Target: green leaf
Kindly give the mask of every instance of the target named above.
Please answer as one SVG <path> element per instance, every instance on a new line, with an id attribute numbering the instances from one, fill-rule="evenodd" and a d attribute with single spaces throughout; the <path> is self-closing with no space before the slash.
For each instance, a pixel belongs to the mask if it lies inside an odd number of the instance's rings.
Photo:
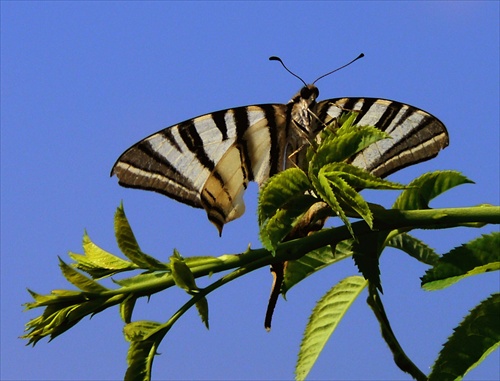
<path id="1" fill-rule="evenodd" d="M 435 290 L 447 287 L 466 277 L 500 269 L 500 232 L 494 232 L 488 235 L 484 235 L 466 244 L 459 247 L 455 248 L 448 253 L 442 256 L 434 267 L 428 270 L 422 278 L 422 287 L 427 290 Z"/>
<path id="2" fill-rule="evenodd" d="M 53 294 L 49 295 L 45 295 L 39 294 L 29 289 L 26 290 L 28 291 L 35 301 L 33 302 L 25 303 L 24 305 L 26 310 L 27 310 L 43 306 L 45 306 L 58 299 L 58 296 Z M 71 292 L 76 294 L 80 294 L 80 292 L 78 291 L 71 291 Z"/>
<path id="3" fill-rule="evenodd" d="M 387 246 L 399 249 L 420 261 L 426 264 L 431 265 L 435 265 L 440 258 L 440 257 L 434 250 L 418 239 L 406 233 L 402 233 L 393 237 L 387 241 Z"/>
<path id="4" fill-rule="evenodd" d="M 264 247 L 274 254 L 277 246 L 292 230 L 295 225 L 315 202 L 317 202 L 317 199 L 308 195 L 302 195 L 291 200 L 290 201 L 289 205 L 285 205 L 282 209 L 277 210 L 275 214 L 261 225 L 260 230 L 260 239 Z"/>
<path id="5" fill-rule="evenodd" d="M 123 299 L 123 295 L 116 295 L 109 297 L 99 297 L 88 299 L 88 295 L 77 295 L 67 296 L 65 292 L 58 292 L 59 295 L 47 305 L 42 315 L 29 321 L 26 325 L 26 331 L 30 331 L 21 338 L 29 339 L 29 343 L 34 345 L 42 338 L 49 336 L 51 340 L 68 330 L 80 321 L 83 317 L 95 314 L 112 305 L 120 303 Z M 68 266 L 69 270 L 74 270 Z"/>
<path id="6" fill-rule="evenodd" d="M 67 264 L 59 257 L 59 265 L 64 276 L 69 282 L 83 291 L 91 293 L 101 293 L 108 290 L 108 289 L 91 279 L 80 273 Z"/>
<path id="7" fill-rule="evenodd" d="M 310 162 L 317 151 L 318 146 L 325 142 L 335 138 L 343 135 L 351 131 L 355 131 L 358 127 L 353 126 L 354 122 L 358 116 L 358 112 L 343 112 L 340 116 L 336 118 L 331 120 L 321 131 L 315 140 L 313 140 L 311 144 L 308 148 L 306 154 L 307 162 Z M 317 141 L 320 144 L 316 144 Z"/>
<path id="8" fill-rule="evenodd" d="M 100 278 L 112 275 L 122 271 L 126 271 L 136 269 L 136 265 L 107 252 L 92 242 L 85 231 L 83 238 L 83 243 L 84 255 L 69 253 L 69 255 L 76 263 L 72 264 L 73 267 L 86 272 L 94 278 Z"/>
<path id="9" fill-rule="evenodd" d="M 444 345 L 434 365 L 428 381 L 436 381 L 461 380 L 463 376 L 480 363 L 500 345 L 500 326 L 499 322 L 500 310 L 500 294 L 496 293 L 476 306 L 455 330 L 452 335 Z"/>
<path id="10" fill-rule="evenodd" d="M 374 127 L 368 126 L 358 127 L 360 126 L 342 126 L 337 132 L 326 137 L 309 163 L 309 177 L 317 174 L 320 168 L 330 163 L 344 161 L 373 143 L 383 139 L 389 138 L 388 134 Z"/>
<path id="11" fill-rule="evenodd" d="M 303 171 L 297 168 L 290 168 L 277 174 L 267 181 L 261 189 L 259 193 L 258 215 L 260 231 L 260 239 L 264 247 L 274 254 L 276 247 L 290 232 L 295 224 L 300 218 L 317 200 L 317 199 L 305 193 L 311 189 L 311 185 L 306 175 Z"/>
<path id="12" fill-rule="evenodd" d="M 321 248 L 310 252 L 299 259 L 287 262 L 282 287 L 282 293 L 285 297 L 288 290 L 307 277 L 324 268 L 332 264 L 340 261 L 352 255 L 352 240 L 348 240 L 346 241 L 342 241 L 337 244 L 333 253 L 330 245 Z"/>
<path id="13" fill-rule="evenodd" d="M 188 293 L 193 296 L 199 293 L 199 289 L 196 284 L 194 276 L 191 270 L 184 260 L 176 250 L 174 250 L 174 254 L 170 258 L 170 263 L 172 276 L 176 285 L 183 289 Z M 208 303 L 206 298 L 202 296 L 195 304 L 202 321 L 207 328 L 209 328 L 208 317 Z"/>
<path id="14" fill-rule="evenodd" d="M 152 365 L 158 344 L 155 340 L 146 340 L 144 341 L 133 341 L 130 345 L 127 356 L 128 367 L 123 381 L 151 381 L 151 373 Z"/>
<path id="15" fill-rule="evenodd" d="M 312 183 L 316 192 L 332 209 L 342 220 L 354 237 L 353 232 L 346 214 L 353 211 L 357 213 L 357 217 L 363 218 L 371 229 L 373 226 L 373 214 L 368 204 L 363 198 L 355 189 L 364 187 L 371 188 L 402 189 L 402 185 L 383 180 L 373 176 L 367 172 L 363 170 L 346 163 L 331 163 L 324 166 L 318 171 L 317 176 L 311 176 Z"/>
<path id="16" fill-rule="evenodd" d="M 303 197 L 304 193 L 312 187 L 305 173 L 301 170 L 297 168 L 291 168 L 279 173 L 269 179 L 262 187 L 259 192 L 258 215 L 259 225 L 263 225 L 266 221 L 277 213 L 277 211 L 293 203 L 294 199 Z"/>
<path id="17" fill-rule="evenodd" d="M 123 330 L 124 334 L 126 340 L 130 342 L 137 341 L 143 341 L 148 339 L 154 334 L 158 332 L 158 329 L 162 328 L 162 324 L 157 322 L 151 321 L 142 320 L 129 323 L 125 325 Z"/>
<path id="18" fill-rule="evenodd" d="M 338 215 L 344 224 L 345 224 L 352 236 L 355 236 L 347 216 L 337 198 L 337 194 L 331 188 L 335 185 L 324 176 L 320 174 L 318 177 L 313 176 L 311 178 L 315 191 L 332 209 L 334 213 Z M 339 182 L 344 180 L 338 179 Z M 338 191 L 338 187 L 335 187 L 337 191 Z"/>
<path id="19" fill-rule="evenodd" d="M 346 181 L 341 177 L 333 176 L 329 177 L 324 175 L 328 179 L 333 190 L 340 202 L 340 207 L 347 210 L 352 209 L 361 217 L 362 217 L 371 229 L 373 226 L 373 215 L 368 205 L 361 195 Z M 320 175 L 322 175 L 323 167 L 320 171 Z"/>
<path id="20" fill-rule="evenodd" d="M 134 309 L 137 298 L 137 297 L 132 294 L 130 294 L 124 301 L 120 303 L 120 315 L 122 319 L 126 324 L 131 323 L 132 314 Z"/>
<path id="21" fill-rule="evenodd" d="M 356 241 L 353 242 L 352 248 L 354 261 L 359 270 L 368 281 L 382 292 L 382 288 L 380 280 L 380 276 L 379 259 L 382 248 L 383 249 L 388 232 L 384 231 L 377 232 L 375 231 L 368 234 L 358 237 Z"/>
<path id="22" fill-rule="evenodd" d="M 404 185 L 383 179 L 375 176 L 363 169 L 347 163 L 341 162 L 337 163 L 333 163 L 327 164 L 320 169 L 328 178 L 339 177 L 346 181 L 351 187 L 358 189 L 388 189 L 395 190 L 407 188 Z"/>
<path id="23" fill-rule="evenodd" d="M 473 182 L 458 172 L 456 171 L 438 171 L 424 174 L 411 182 L 406 190 L 402 192 L 400 196 L 396 200 L 393 206 L 394 209 L 414 210 L 419 209 L 425 209 L 429 208 L 429 202 L 434 198 L 452 188 L 459 185 Z"/>
<path id="24" fill-rule="evenodd" d="M 186 264 L 183 259 L 175 249 L 173 254 L 170 258 L 170 263 L 171 273 L 174 281 L 177 286 L 183 289 L 190 294 L 194 293 L 199 290 L 196 285 L 194 276 L 190 268 Z"/>
<path id="25" fill-rule="evenodd" d="M 144 268 L 152 270 L 164 270 L 169 267 L 154 258 L 142 252 L 138 244 L 124 212 L 123 205 L 120 205 L 117 209 L 114 222 L 115 228 L 115 234 L 118 246 L 123 253 L 128 258 L 134 263 L 141 268 Z"/>
<path id="26" fill-rule="evenodd" d="M 321 298 L 314 308 L 305 330 L 301 345 L 295 372 L 296 376 L 296 380 L 304 380 L 312 368 L 326 343 L 334 331 L 349 308 L 366 286 L 368 282 L 360 276 L 351 276 L 343 280 L 336 285 Z"/>
<path id="27" fill-rule="evenodd" d="M 209 320 L 208 307 L 208 303 L 206 298 L 204 297 L 203 297 L 195 303 L 196 307 L 201 318 L 207 329 L 209 329 L 209 323 L 208 318 Z"/>
<path id="28" fill-rule="evenodd" d="M 155 356 L 157 353 L 157 349 L 163 338 L 170 328 L 157 322 L 147 321 L 138 321 L 126 325 L 124 329 L 124 333 L 127 340 L 131 341 L 127 356 L 128 367 L 124 379 L 126 381 L 151 381 L 151 376 L 152 364 Z"/>

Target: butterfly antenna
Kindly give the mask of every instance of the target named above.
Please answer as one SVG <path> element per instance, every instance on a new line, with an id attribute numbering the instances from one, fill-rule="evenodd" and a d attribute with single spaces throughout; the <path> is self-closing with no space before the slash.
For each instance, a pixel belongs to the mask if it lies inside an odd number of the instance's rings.
<path id="1" fill-rule="evenodd" d="M 306 86 L 307 86 L 306 82 L 300 77 L 287 68 L 286 66 L 280 58 L 276 56 L 272 56 L 268 59 L 272 61 L 276 61 L 280 62 L 285 69 L 286 70 L 291 74 L 297 78 Z"/>
<path id="2" fill-rule="evenodd" d="M 364 57 L 364 55 L 362 52 L 360 55 L 348 63 L 336 69 L 321 76 L 316 79 L 313 83 L 314 84 L 319 80 L 322 78 L 327 76 L 335 72 L 348 66 L 353 63 L 359 59 Z"/>

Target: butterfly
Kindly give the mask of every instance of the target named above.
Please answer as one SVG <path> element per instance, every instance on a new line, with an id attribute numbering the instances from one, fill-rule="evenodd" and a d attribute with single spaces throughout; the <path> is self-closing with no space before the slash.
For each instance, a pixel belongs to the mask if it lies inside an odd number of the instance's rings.
<path id="1" fill-rule="evenodd" d="M 188 205 L 205 210 L 208 218 L 217 228 L 221 235 L 224 224 L 241 216 L 245 209 L 243 194 L 251 180 L 261 185 L 274 174 L 292 166 L 305 167 L 305 149 L 327 125 L 333 123 L 345 110 L 358 113 L 354 124 L 374 126 L 389 134 L 391 138 L 374 143 L 353 157 L 352 164 L 364 169 L 379 177 L 384 177 L 400 169 L 435 157 L 449 142 L 448 133 L 443 123 L 427 112 L 404 103 L 385 99 L 360 97 L 336 98 L 318 101 L 319 89 L 313 84 L 329 72 L 308 85 L 303 80 L 304 86 L 287 104 L 261 104 L 226 109 L 198 116 L 159 131 L 133 145 L 120 156 L 112 168 L 111 175 L 116 175 L 121 186 L 158 192 Z M 300 79 L 285 66 L 278 57 L 269 58 L 279 60 L 290 73 Z"/>

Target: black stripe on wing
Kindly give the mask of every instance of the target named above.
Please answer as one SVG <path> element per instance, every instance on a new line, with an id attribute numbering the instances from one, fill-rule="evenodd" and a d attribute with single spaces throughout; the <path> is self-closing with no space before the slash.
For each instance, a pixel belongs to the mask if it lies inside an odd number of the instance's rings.
<path id="1" fill-rule="evenodd" d="M 283 169 L 279 167 L 281 162 L 280 154 L 281 150 L 279 144 L 278 132 L 279 127 L 284 128 L 284 126 L 278 126 L 276 122 L 277 122 L 278 118 L 276 113 L 276 109 L 274 105 L 262 105 L 261 107 L 264 111 L 268 123 L 268 127 L 270 142 L 269 169 L 269 178 Z"/>
<path id="2" fill-rule="evenodd" d="M 245 133 L 250 126 L 249 116 L 246 108 L 237 108 L 233 110 L 234 112 L 234 118 L 236 125 L 236 144 L 240 152 L 241 162 L 244 163 L 242 170 L 244 174 L 244 178 L 248 181 L 254 181 L 254 174 L 252 169 L 251 160 L 247 143 L 244 138 Z M 245 183 L 245 188 L 247 186 Z"/>
<path id="3" fill-rule="evenodd" d="M 211 158 L 209 158 L 204 148 L 204 143 L 195 127 L 194 120 L 188 120 L 178 125 L 178 130 L 181 137 L 184 142 L 189 150 L 194 153 L 198 161 L 206 168 L 211 172 L 212 172 L 215 167 L 215 165 Z"/>
<path id="4" fill-rule="evenodd" d="M 164 195 L 197 208 L 202 208 L 191 180 L 178 171 L 164 156 L 155 151 L 146 139 L 133 146 L 121 155 L 113 167 L 111 175 L 117 175 L 119 180 L 119 184 L 124 187 L 158 192 Z M 175 191 L 167 185 L 172 183 L 177 184 Z"/>
<path id="5" fill-rule="evenodd" d="M 372 125 L 390 134 L 394 138 L 390 140 L 383 140 L 368 147 L 354 158 L 353 163 L 366 169 L 379 176 L 384 177 L 402 168 L 431 159 L 437 155 L 439 151 L 447 146 L 449 142 L 448 133 L 443 123 L 429 113 L 409 105 L 394 101 L 374 98 L 338 98 L 320 102 L 317 111 L 325 123 L 329 123 L 333 118 L 337 118 L 343 112 L 353 111 L 358 112 L 355 122 L 361 125 Z"/>
<path id="6" fill-rule="evenodd" d="M 227 140 L 228 138 L 228 133 L 227 124 L 225 118 L 226 115 L 229 110 L 222 110 L 212 113 L 211 115 L 216 126 L 219 130 L 222 136 L 222 140 Z"/>

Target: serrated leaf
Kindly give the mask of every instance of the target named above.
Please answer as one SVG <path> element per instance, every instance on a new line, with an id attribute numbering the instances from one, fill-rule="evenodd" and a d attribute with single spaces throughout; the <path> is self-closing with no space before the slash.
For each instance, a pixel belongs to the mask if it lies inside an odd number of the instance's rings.
<path id="1" fill-rule="evenodd" d="M 265 221 L 273 216 L 278 210 L 291 203 L 293 199 L 302 197 L 307 190 L 311 189 L 311 185 L 305 173 L 301 170 L 297 168 L 290 168 L 277 174 L 269 179 L 262 187 L 259 192 L 258 211 L 258 215 L 259 225 L 262 225 Z"/>
<path id="2" fill-rule="evenodd" d="M 176 250 L 174 250 L 174 254 L 170 258 L 170 267 L 172 276 L 174 281 L 177 286 L 183 289 L 189 293 L 192 293 L 198 290 L 193 273 L 180 256 Z"/>
<path id="3" fill-rule="evenodd" d="M 176 285 L 184 290 L 191 295 L 195 295 L 200 291 L 196 284 L 194 276 L 191 270 L 184 260 L 176 250 L 174 250 L 174 254 L 170 258 L 171 274 Z M 195 304 L 202 321 L 208 330 L 209 327 L 208 316 L 208 303 L 206 298 L 202 296 Z"/>
<path id="4" fill-rule="evenodd" d="M 83 243 L 84 255 L 77 254 L 69 252 L 69 256 L 77 263 L 71 265 L 74 267 L 90 274 L 94 278 L 99 278 L 115 274 L 117 272 L 130 270 L 138 268 L 132 263 L 107 252 L 92 242 L 85 231 L 83 238 Z"/>
<path id="5" fill-rule="evenodd" d="M 162 339 L 168 330 L 165 326 L 155 322 L 149 321 L 140 321 L 128 324 L 125 328 L 127 331 L 125 334 L 126 338 L 132 339 L 127 355 L 127 359 L 128 367 L 124 379 L 126 381 L 150 381 L 152 365 L 154 358 L 157 353 L 157 349 Z"/>
<path id="6" fill-rule="evenodd" d="M 287 235 L 292 229 L 292 224 L 303 212 L 298 215 L 295 215 L 295 210 L 279 210 L 259 228 L 259 238 L 264 248 L 270 251 L 274 255 L 277 246 Z"/>
<path id="7" fill-rule="evenodd" d="M 332 189 L 332 184 L 326 177 L 322 176 L 317 177 L 313 176 L 311 179 L 316 193 L 329 205 L 334 213 L 337 214 L 348 229 L 351 235 L 354 237 L 354 233 L 352 229 L 351 225 L 343 209 L 339 202 L 335 193 Z"/>
<path id="8" fill-rule="evenodd" d="M 69 318 L 70 314 L 78 308 L 77 304 L 64 307 L 57 305 L 52 305 L 47 307 L 42 315 L 29 321 L 26 325 L 25 330 L 30 332 L 20 338 L 29 339 L 28 344 L 36 345 L 37 342 L 43 338 L 48 336 L 50 337 L 50 341 L 76 324 L 82 318 L 76 319 L 74 317 L 74 313 L 72 319 Z"/>
<path id="9" fill-rule="evenodd" d="M 207 299 L 204 297 L 199 300 L 195 303 L 198 312 L 201 318 L 207 329 L 209 329 L 209 323 L 208 304 Z"/>
<path id="10" fill-rule="evenodd" d="M 296 380 L 304 380 L 312 368 L 326 343 L 334 331 L 349 308 L 366 286 L 368 282 L 360 276 L 353 276 L 344 279 L 336 285 L 321 298 L 314 308 L 307 325 L 302 340 L 295 372 L 296 376 Z"/>
<path id="11" fill-rule="evenodd" d="M 130 342 L 137 341 L 143 341 L 148 339 L 154 334 L 158 332 L 158 329 L 162 327 L 162 324 L 154 321 L 140 320 L 142 321 L 137 321 L 131 322 L 125 325 L 123 329 L 124 335 L 126 340 Z"/>
<path id="12" fill-rule="evenodd" d="M 318 147 L 321 143 L 333 138 L 339 136 L 356 129 L 358 127 L 353 127 L 353 123 L 359 114 L 356 112 L 343 112 L 340 116 L 331 120 L 321 131 L 317 137 L 308 148 L 306 155 L 307 162 L 310 162 L 316 153 Z M 318 144 L 315 144 L 317 140 Z"/>
<path id="13" fill-rule="evenodd" d="M 344 162 L 340 162 L 336 163 L 332 163 L 324 165 L 321 170 L 327 178 L 335 177 L 339 177 L 346 181 L 350 186 L 356 189 L 390 189 L 394 190 L 407 188 L 404 185 L 383 179 L 375 176 L 363 169 Z"/>
<path id="14" fill-rule="evenodd" d="M 135 341 L 131 343 L 128 351 L 127 358 L 128 367 L 123 381 L 151 381 L 151 369 L 155 354 L 156 354 L 157 344 L 155 340 L 147 340 L 143 341 Z"/>
<path id="15" fill-rule="evenodd" d="M 387 241 L 387 246 L 399 249 L 420 261 L 426 264 L 431 265 L 436 264 L 440 257 L 433 249 L 420 240 L 406 233 L 401 233 Z"/>
<path id="16" fill-rule="evenodd" d="M 117 270 L 136 268 L 132 263 L 114 255 L 104 250 L 97 245 L 93 242 L 91 240 L 86 231 L 83 238 L 83 247 L 85 256 L 93 262 L 96 265 L 106 269 Z"/>
<path id="17" fill-rule="evenodd" d="M 108 306 L 113 304 L 123 296 L 116 295 L 110 298 L 104 297 L 94 298 L 84 302 L 71 303 L 64 299 L 52 303 L 46 307 L 42 315 L 29 321 L 26 325 L 26 329 L 29 333 L 21 337 L 29 339 L 29 343 L 34 345 L 41 339 L 50 335 L 50 340 L 52 340 L 77 324 L 80 320 L 86 316 L 92 315 L 101 311 Z"/>
<path id="18" fill-rule="evenodd" d="M 97 245 L 90 239 L 90 238 L 86 231 L 83 236 L 83 249 L 84 255 L 70 253 L 70 257 L 78 263 L 73 265 L 82 270 L 88 271 L 84 269 L 87 268 L 94 271 L 99 270 L 111 272 L 115 272 L 127 270 L 131 270 L 137 268 L 134 264 L 104 250 Z"/>
<path id="19" fill-rule="evenodd" d="M 433 268 L 429 269 L 422 278 L 422 287 L 427 290 L 435 290 L 447 287 L 466 277 L 500 269 L 500 232 L 494 232 L 488 235 L 484 235 L 459 247 L 455 248 L 448 253 L 442 256 Z"/>
<path id="20" fill-rule="evenodd" d="M 284 278 L 281 291 L 282 291 L 283 297 L 294 286 L 307 277 L 324 268 L 332 264 L 340 261 L 352 255 L 351 244 L 352 246 L 352 240 L 338 242 L 333 251 L 330 245 L 321 248 L 310 252 L 299 259 L 287 262 L 287 265 L 285 269 Z"/>
<path id="21" fill-rule="evenodd" d="M 116 240 L 119 247 L 122 252 L 128 257 L 129 252 L 133 258 L 135 253 L 141 251 L 130 226 L 127 219 L 122 204 L 117 209 L 115 215 L 114 223 Z"/>
<path id="22" fill-rule="evenodd" d="M 340 130 L 335 131 L 340 135 L 349 131 L 349 129 L 353 127 L 355 121 L 359 115 L 360 114 L 356 111 L 352 111 L 350 112 L 344 112 L 337 118 L 338 122 L 337 122 L 341 127 L 340 126 Z"/>
<path id="23" fill-rule="evenodd" d="M 120 303 L 120 315 L 122 319 L 126 324 L 131 323 L 132 314 L 134 309 L 137 298 L 132 294 L 130 294 L 124 301 Z"/>
<path id="24" fill-rule="evenodd" d="M 80 273 L 67 264 L 59 257 L 59 265 L 64 276 L 69 282 L 83 291 L 91 293 L 101 293 L 108 290 L 107 288 L 101 285 L 95 281 L 91 279 Z"/>
<path id="25" fill-rule="evenodd" d="M 361 218 L 363 218 L 370 228 L 370 230 L 373 226 L 373 215 L 367 203 L 359 193 L 344 180 L 340 177 L 333 176 L 331 177 L 327 177 L 334 192 L 337 197 L 341 202 L 340 203 L 341 208 L 354 210 Z"/>
<path id="26" fill-rule="evenodd" d="M 114 223 L 116 240 L 119 247 L 123 254 L 139 267 L 154 270 L 162 269 L 163 270 L 167 268 L 166 265 L 152 257 L 142 252 L 138 244 L 127 219 L 122 204 L 116 210 Z"/>
<path id="27" fill-rule="evenodd" d="M 434 198 L 452 188 L 459 185 L 473 182 L 458 172 L 456 171 L 436 171 L 434 172 L 426 173 L 414 180 L 408 185 L 408 189 L 404 190 L 396 200 L 393 206 L 394 209 L 412 210 L 429 208 L 429 202 Z"/>
<path id="28" fill-rule="evenodd" d="M 317 174 L 320 168 L 330 163 L 344 161 L 373 143 L 391 136 L 374 127 L 368 126 L 358 127 L 360 126 L 351 126 L 344 129 L 344 126 L 335 133 L 325 138 L 310 162 L 309 167 L 309 177 Z"/>
<path id="29" fill-rule="evenodd" d="M 69 290 L 67 290 L 55 289 L 51 291 L 51 294 L 55 295 L 57 298 L 61 299 L 61 297 L 67 297 L 72 298 L 77 295 L 81 296 L 82 295 L 81 291 Z"/>
<path id="30" fill-rule="evenodd" d="M 32 302 L 29 302 L 24 304 L 26 310 L 32 309 L 35 308 L 46 305 L 52 302 L 58 298 L 57 295 L 45 295 L 39 294 L 29 289 L 27 289 L 27 290 L 33 298 L 36 301 Z"/>
<path id="31" fill-rule="evenodd" d="M 131 267 L 127 269 L 114 270 L 110 269 L 103 268 L 97 265 L 90 260 L 84 255 L 79 254 L 71 252 L 68 253 L 69 257 L 76 262 L 70 265 L 76 269 L 86 272 L 94 279 L 99 279 L 114 275 L 120 272 L 125 271 L 131 270 L 137 268 L 132 262 Z"/>
<path id="32" fill-rule="evenodd" d="M 388 232 L 383 231 L 377 232 L 374 231 L 359 237 L 354 241 L 352 246 L 353 254 L 353 258 L 357 267 L 364 277 L 366 279 L 373 285 L 382 292 L 382 287 L 380 279 L 379 257 L 387 236 Z"/>
<path id="33" fill-rule="evenodd" d="M 471 311 L 454 331 L 452 335 L 444 345 L 434 365 L 428 380 L 433 381 L 461 380 L 463 376 L 476 366 L 481 362 L 500 345 L 500 294 L 497 293 L 492 295 L 487 299 L 482 302 Z"/>
<path id="34" fill-rule="evenodd" d="M 264 247 L 268 250 L 274 253 L 278 244 L 288 235 L 295 225 L 313 204 L 317 202 L 317 199 L 311 196 L 305 195 L 292 199 L 290 205 L 287 205 L 282 209 L 277 210 L 275 214 L 264 222 L 260 227 L 260 239 Z"/>

